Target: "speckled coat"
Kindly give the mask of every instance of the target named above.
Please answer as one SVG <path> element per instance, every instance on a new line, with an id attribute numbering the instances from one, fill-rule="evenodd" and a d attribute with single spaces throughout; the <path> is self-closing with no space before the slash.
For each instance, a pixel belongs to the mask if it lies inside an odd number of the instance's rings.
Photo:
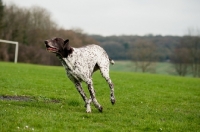
<path id="1" fill-rule="evenodd" d="M 110 59 L 104 49 L 99 46 L 94 44 L 78 48 L 74 48 L 69 46 L 69 40 L 62 41 L 60 38 L 53 38 L 55 39 L 47 40 L 45 42 L 48 51 L 55 53 L 60 60 L 62 64 L 65 68 L 67 75 L 71 81 L 75 84 L 75 86 L 85 102 L 86 110 L 87 113 L 91 112 L 91 110 L 90 103 L 93 102 L 96 108 L 98 108 L 101 113 L 103 109 L 103 108 L 98 102 L 95 96 L 95 92 L 93 86 L 92 76 L 93 72 L 94 72 L 99 69 L 102 75 L 106 80 L 109 85 L 111 93 L 110 92 L 111 99 L 111 103 L 114 104 L 115 102 L 114 91 L 114 87 L 109 75 L 109 63 L 114 64 L 114 61 Z M 81 83 L 82 81 L 86 82 L 88 86 L 88 89 L 90 93 L 90 98 L 88 98 L 83 90 Z M 66 48 L 65 52 L 70 52 L 65 55 L 63 55 L 62 50 L 65 46 Z M 53 51 L 52 48 L 56 48 Z"/>

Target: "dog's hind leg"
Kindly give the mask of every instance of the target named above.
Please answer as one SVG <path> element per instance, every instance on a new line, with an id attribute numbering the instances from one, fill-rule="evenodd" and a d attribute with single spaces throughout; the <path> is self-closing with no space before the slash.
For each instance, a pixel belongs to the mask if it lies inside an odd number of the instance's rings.
<path id="1" fill-rule="evenodd" d="M 111 102 L 114 106 L 115 102 L 114 90 L 114 86 L 109 75 L 109 69 L 107 67 L 110 67 L 108 66 L 106 67 L 101 67 L 100 66 L 100 71 L 102 75 L 105 79 L 109 85 L 110 89 L 110 96 Z"/>

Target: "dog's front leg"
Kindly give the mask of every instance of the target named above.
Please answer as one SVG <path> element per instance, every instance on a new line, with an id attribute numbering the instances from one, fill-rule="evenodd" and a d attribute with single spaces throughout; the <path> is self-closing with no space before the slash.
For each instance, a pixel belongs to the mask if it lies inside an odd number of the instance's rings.
<path id="1" fill-rule="evenodd" d="M 88 100 L 86 95 L 82 87 L 81 82 L 78 82 L 78 80 L 75 84 L 76 89 L 77 89 L 84 101 L 85 102 L 86 112 L 89 113 L 91 112 L 91 108 L 90 105 L 92 100 L 91 99 L 91 98 Z"/>
<path id="2" fill-rule="evenodd" d="M 99 104 L 95 96 L 95 92 L 93 87 L 93 83 L 91 79 L 90 81 L 87 82 L 88 86 L 88 89 L 90 93 L 91 98 L 96 108 L 101 112 L 103 111 L 103 107 Z"/>

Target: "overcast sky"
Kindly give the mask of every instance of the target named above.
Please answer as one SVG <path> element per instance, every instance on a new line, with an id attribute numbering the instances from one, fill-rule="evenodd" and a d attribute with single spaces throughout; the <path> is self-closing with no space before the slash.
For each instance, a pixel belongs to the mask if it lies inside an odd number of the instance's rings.
<path id="1" fill-rule="evenodd" d="M 66 29 L 81 28 L 85 33 L 92 34 L 97 34 L 106 36 L 111 35 L 144 35 L 148 34 L 159 35 L 177 35 L 181 36 L 187 34 L 189 28 L 200 29 L 200 0 L 3 0 L 3 4 L 9 4 L 14 3 L 20 7 L 24 7 L 39 6 L 44 8 L 48 10 L 52 15 L 52 17 L 56 23 Z"/>

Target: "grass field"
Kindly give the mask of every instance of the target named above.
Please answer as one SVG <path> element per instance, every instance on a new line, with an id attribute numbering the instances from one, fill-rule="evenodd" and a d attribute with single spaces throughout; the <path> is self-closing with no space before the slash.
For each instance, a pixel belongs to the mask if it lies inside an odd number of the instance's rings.
<path id="1" fill-rule="evenodd" d="M 93 79 L 97 98 L 99 102 L 104 108 L 103 113 L 99 113 L 92 105 L 92 113 L 88 114 L 85 112 L 84 103 L 73 85 L 66 76 L 65 72 L 63 67 L 44 66 L 27 64 L 17 64 L 0 62 L 0 132 L 15 131 L 26 131 L 49 132 L 53 131 L 62 132 L 70 131 L 85 132 L 118 132 L 147 131 L 174 131 L 178 132 L 187 131 L 200 131 L 200 80 L 196 78 L 186 78 L 174 76 L 163 75 L 122 72 L 111 71 L 110 74 L 115 86 L 116 105 L 112 106 L 110 102 L 110 94 L 108 86 L 105 81 L 101 76 L 99 72 L 95 73 Z M 85 92 L 87 90 L 86 85 L 84 85 Z"/>
<path id="2" fill-rule="evenodd" d="M 155 63 L 152 71 L 149 71 L 147 72 L 159 74 L 170 75 L 177 75 L 175 71 L 175 69 L 174 69 L 172 64 L 168 62 L 159 62 Z M 137 69 L 137 71 L 135 70 L 135 66 L 134 62 L 130 61 L 116 61 L 116 64 L 111 67 L 111 70 L 116 71 L 131 72 L 142 72 L 141 69 Z"/>

